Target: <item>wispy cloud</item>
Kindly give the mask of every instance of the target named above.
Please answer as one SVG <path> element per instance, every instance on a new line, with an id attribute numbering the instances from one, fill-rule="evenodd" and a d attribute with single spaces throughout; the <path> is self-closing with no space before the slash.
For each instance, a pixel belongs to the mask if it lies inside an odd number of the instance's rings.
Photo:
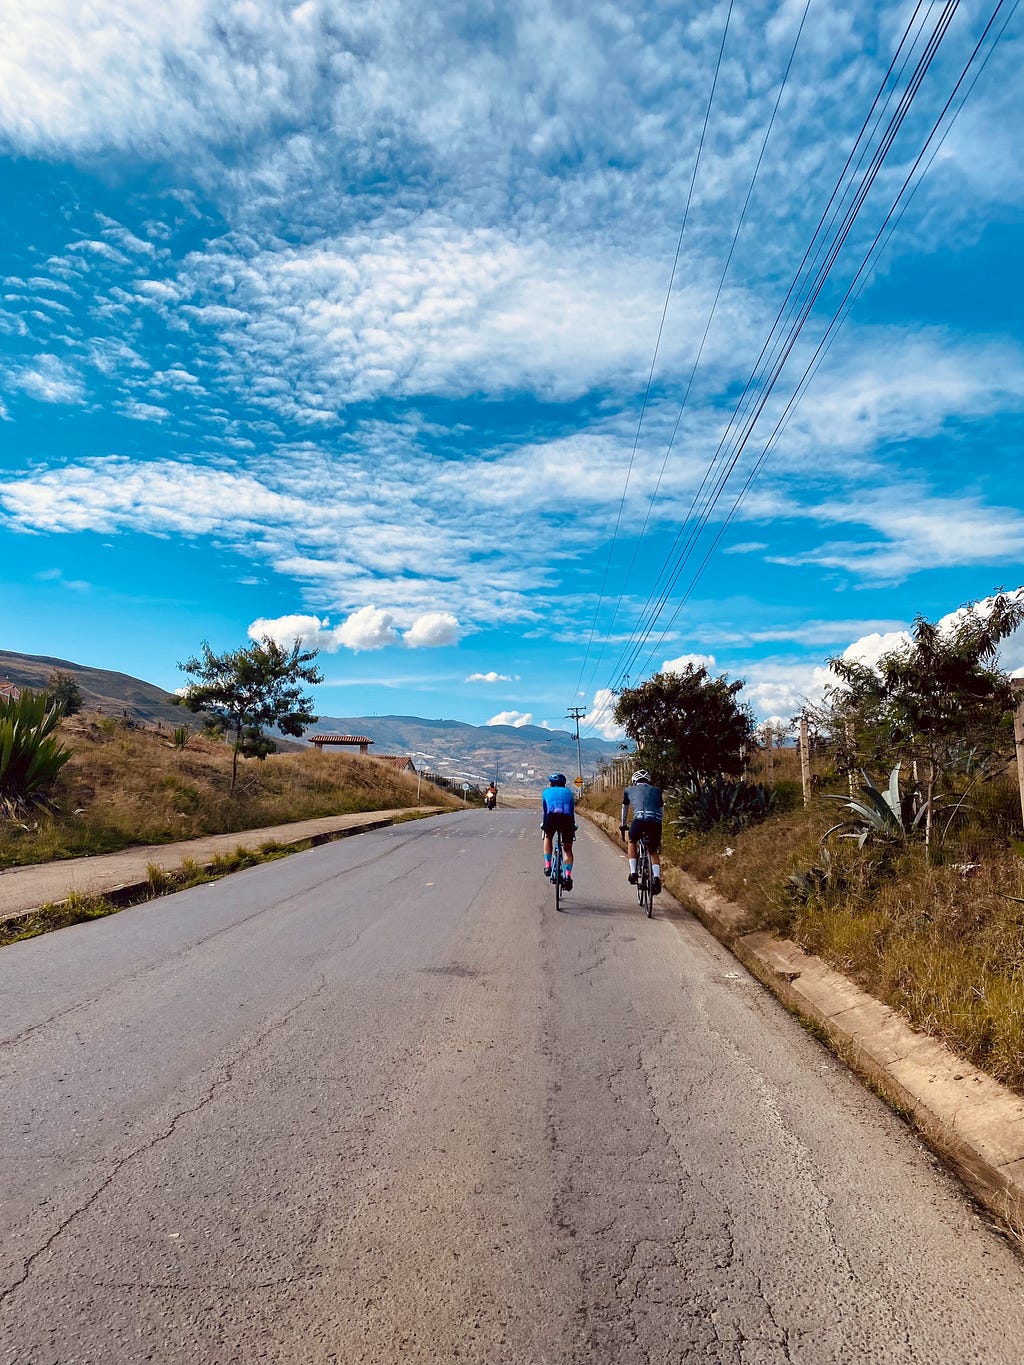
<path id="1" fill-rule="evenodd" d="M 85 401 L 85 389 L 81 378 L 55 355 L 40 355 L 32 363 L 12 373 L 9 380 L 13 387 L 42 402 L 53 404 L 78 404 Z"/>

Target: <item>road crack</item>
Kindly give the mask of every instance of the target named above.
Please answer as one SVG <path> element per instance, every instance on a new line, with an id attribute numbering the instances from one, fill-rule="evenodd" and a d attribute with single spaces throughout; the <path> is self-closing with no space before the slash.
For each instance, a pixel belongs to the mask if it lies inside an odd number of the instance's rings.
<path id="1" fill-rule="evenodd" d="M 318 999 L 327 989 L 327 980 L 324 976 L 317 987 L 270 1024 L 236 1055 L 221 1065 L 218 1075 L 213 1078 L 197 1102 L 187 1106 L 173 1116 L 165 1129 L 118 1160 L 105 1178 L 80 1205 L 69 1213 L 45 1241 L 24 1259 L 20 1275 L 0 1293 L 0 1305 L 27 1282 L 37 1261 L 53 1247 L 70 1227 L 92 1208 L 126 1168 L 172 1138 L 183 1121 L 201 1112 L 227 1087 L 231 1085 L 238 1067 L 260 1050 L 271 1036 L 286 1026 L 296 1014 Z"/>

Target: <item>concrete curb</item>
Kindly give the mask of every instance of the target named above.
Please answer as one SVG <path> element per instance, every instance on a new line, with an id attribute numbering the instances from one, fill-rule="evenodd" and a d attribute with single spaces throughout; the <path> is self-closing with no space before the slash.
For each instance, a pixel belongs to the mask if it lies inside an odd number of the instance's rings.
<path id="1" fill-rule="evenodd" d="M 952 1165 L 969 1188 L 1019 1246 L 1024 1247 L 1024 1099 L 962 1059 L 938 1041 L 911 1028 L 903 1017 L 793 942 L 764 931 L 750 932 L 744 910 L 680 869 L 662 863 L 662 884 L 793 1013 L 813 1027 L 833 1051 L 898 1111 L 906 1115 L 928 1145 Z M 603 812 L 582 812 L 618 844 L 618 822 Z"/>
<path id="2" fill-rule="evenodd" d="M 18 900 L 16 907 L 0 909 L 0 924 L 9 925 L 30 918 L 44 905 L 60 905 L 74 893 L 105 898 L 122 908 L 150 897 L 151 881 L 142 871 L 151 864 L 172 875 L 190 858 L 206 872 L 216 871 L 215 856 L 241 849 L 257 849 L 270 842 L 289 847 L 305 843 L 314 846 L 392 825 L 404 817 L 419 817 L 443 812 L 444 807 L 417 807 L 362 814 L 329 817 L 219 835 L 210 835 L 194 840 L 122 850 L 115 853 L 0 870 L 0 897 L 6 906 Z"/>

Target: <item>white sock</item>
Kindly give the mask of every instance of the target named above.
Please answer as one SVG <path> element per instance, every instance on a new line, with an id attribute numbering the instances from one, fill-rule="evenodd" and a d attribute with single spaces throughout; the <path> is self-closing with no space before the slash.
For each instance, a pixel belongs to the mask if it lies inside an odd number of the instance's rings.
<path id="1" fill-rule="evenodd" d="M 656 862 L 652 864 L 652 868 L 653 876 L 660 879 L 660 863 Z"/>
<path id="2" fill-rule="evenodd" d="M 636 858 L 631 858 L 628 860 L 629 864 L 629 869 L 631 874 L 635 874 L 637 870 L 637 862 Z"/>

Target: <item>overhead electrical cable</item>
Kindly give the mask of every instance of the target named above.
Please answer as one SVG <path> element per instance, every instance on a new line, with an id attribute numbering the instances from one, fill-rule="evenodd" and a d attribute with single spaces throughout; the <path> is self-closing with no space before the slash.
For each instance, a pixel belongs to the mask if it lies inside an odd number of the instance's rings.
<path id="1" fill-rule="evenodd" d="M 837 234 L 815 276 L 812 288 L 804 293 L 800 311 L 785 337 L 781 350 L 777 349 L 769 380 L 743 421 L 731 455 L 716 478 L 715 484 L 696 522 L 692 524 L 686 547 L 676 560 L 669 577 L 658 614 L 664 607 L 711 516 L 767 403 L 838 254 L 897 134 L 911 102 L 933 59 L 935 52 L 951 21 L 960 0 L 949 0 L 918 64 L 914 76 L 903 95 L 864 178 Z M 648 626 L 647 637 L 653 631 L 656 621 L 655 617 Z M 668 630 L 664 630 L 660 639 L 664 640 Z"/>
<path id="2" fill-rule="evenodd" d="M 819 257 L 827 236 L 822 237 L 822 229 L 838 196 L 841 203 L 848 192 L 842 185 L 851 165 L 859 166 L 865 155 L 864 148 L 855 163 L 855 157 L 876 110 L 875 127 L 892 97 L 893 92 L 881 100 L 904 46 L 908 49 L 897 77 L 897 83 L 917 42 L 917 36 L 913 32 L 918 15 L 930 0 L 919 0 L 864 120 L 827 204 L 817 224 L 807 248 L 758 358 L 696 494 L 689 514 L 680 525 L 676 538 L 641 616 L 646 615 L 659 590 L 663 578 L 670 573 L 671 556 L 676 549 L 712 473 L 732 427 L 742 417 L 748 397 L 755 388 L 761 366 L 772 347 L 772 339 L 791 307 L 809 258 L 813 266 Z M 619 676 L 629 671 L 629 664 L 619 670 Z M 654 612 L 654 620 L 663 606 L 663 601 Z M 833 211 L 831 223 L 835 221 L 836 211 Z M 635 635 L 631 646 L 637 645 Z"/>
<path id="3" fill-rule="evenodd" d="M 887 244 L 908 203 L 916 191 L 1017 8 L 1021 0 L 1010 0 L 1010 9 L 1000 29 L 968 87 L 960 103 L 936 144 L 909 194 L 908 189 L 959 90 L 1007 0 L 999 0 L 985 28 L 901 188 L 893 205 L 871 243 L 834 316 L 756 461 L 751 468 L 729 511 L 679 601 L 661 637 L 647 661 L 653 658 L 689 596 L 768 457 L 777 444 L 782 432 L 865 284 L 868 274 Z"/>
<path id="4" fill-rule="evenodd" d="M 897 86 L 918 39 L 912 29 L 923 4 L 919 3 L 913 14 L 824 211 L 754 367 L 726 427 L 688 513 L 680 526 L 644 612 L 649 622 L 639 641 L 634 636 L 633 647 L 638 655 L 667 601 L 673 586 L 674 566 L 689 556 L 735 464 L 727 460 L 715 474 L 721 456 L 727 445 L 743 440 L 742 433 L 753 415 L 755 421 L 764 405 L 781 368 L 778 361 L 788 356 L 786 345 L 800 329 L 811 283 L 821 273 L 822 257 L 842 204 L 847 200 L 851 186 L 842 184 L 851 165 L 858 171 L 881 118 L 896 92 L 892 91 L 884 98 L 866 142 L 864 138 L 903 46 L 909 37 L 911 41 L 897 77 Z M 678 545 L 687 531 L 687 537 L 681 550 Z M 863 140 L 862 153 L 853 160 Z M 653 612 L 650 604 L 657 599 Z"/>
<path id="5" fill-rule="evenodd" d="M 649 500 L 647 511 L 623 579 L 623 584 L 607 627 L 604 641 L 587 683 L 583 684 L 581 677 L 577 690 L 588 691 L 603 658 L 608 638 L 620 611 L 641 544 L 645 536 L 690 393 L 716 313 L 762 163 L 767 145 L 792 68 L 811 2 L 806 0 L 790 54 L 760 148 L 708 316 L 654 489 Z"/>
<path id="6" fill-rule="evenodd" d="M 815 245 L 828 212 L 827 207 L 753 372 L 712 462 L 713 468 L 734 424 L 739 431 L 732 439 L 732 452 L 716 476 L 696 519 L 684 522 L 676 539 L 689 526 L 688 542 L 672 561 L 671 553 L 661 573 L 665 580 L 657 604 L 647 612 L 647 622 L 634 639 L 628 658 L 620 661 L 618 677 L 630 671 L 664 610 L 667 600 L 711 515 L 773 391 L 813 307 L 894 142 L 959 5 L 959 0 L 947 0 L 909 80 L 845 212 L 838 230 L 833 233 L 835 213 L 826 235 Z M 850 188 L 841 184 L 896 62 L 894 57 L 829 203 L 829 208 L 838 195 L 840 205 L 848 199 Z M 757 397 L 743 414 L 745 396 L 757 385 Z M 897 57 L 911 32 L 913 18 L 897 51 Z M 765 354 L 771 352 L 766 373 L 760 369 Z M 804 277 L 803 266 L 811 256 L 812 270 Z M 779 332 L 779 322 L 787 317 L 787 308 L 791 320 Z M 794 315 L 789 302 L 795 298 L 799 302 Z M 857 166 L 864 162 L 863 148 Z"/>
<path id="7" fill-rule="evenodd" d="M 735 0 L 729 0 L 728 9 L 688 190 L 650 368 L 625 479 L 598 594 L 598 600 L 576 688 L 578 695 L 595 635 L 612 561 L 644 418 L 648 405 L 672 292 L 702 153 L 721 68 Z"/>

